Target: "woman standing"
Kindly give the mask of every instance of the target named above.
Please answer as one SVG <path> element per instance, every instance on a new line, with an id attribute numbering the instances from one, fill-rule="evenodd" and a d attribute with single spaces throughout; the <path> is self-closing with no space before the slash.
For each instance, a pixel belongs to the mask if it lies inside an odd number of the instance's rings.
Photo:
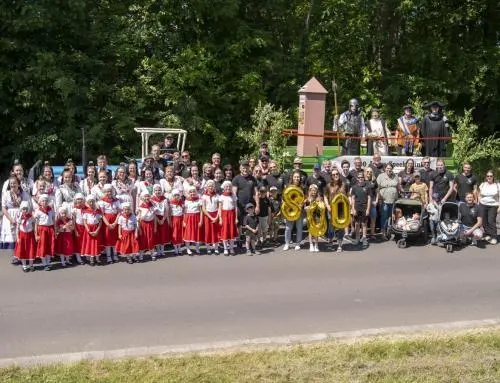
<path id="1" fill-rule="evenodd" d="M 365 184 L 370 191 L 370 196 L 371 204 L 369 217 L 370 223 L 370 238 L 373 239 L 375 238 L 375 229 L 377 218 L 378 195 L 376 179 L 373 174 L 373 170 L 368 166 L 364 171 Z"/>
<path id="2" fill-rule="evenodd" d="M 295 226 L 296 230 L 296 243 L 295 250 L 300 250 L 300 245 L 302 241 L 303 231 L 303 222 L 304 218 L 303 209 L 302 203 L 299 208 L 300 212 L 299 216 L 295 221 L 290 221 L 285 219 L 285 244 L 283 250 L 287 250 L 289 249 L 292 237 L 292 231 Z M 291 183 L 287 186 L 294 186 L 302 189 L 301 178 L 301 173 L 298 171 L 294 171 L 291 176 Z"/>
<path id="3" fill-rule="evenodd" d="M 393 172 L 393 167 L 391 163 L 387 163 L 384 169 L 384 173 L 381 173 L 377 178 L 376 182 L 378 186 L 378 198 L 382 205 L 381 208 L 381 229 L 384 234 L 386 232 L 388 219 L 392 212 L 392 208 L 394 203 L 398 197 L 398 187 L 399 183 L 398 178 Z"/>
<path id="4" fill-rule="evenodd" d="M 398 177 L 402 195 L 403 198 L 410 198 L 410 189 L 411 185 L 415 182 L 414 176 L 415 170 L 414 164 L 414 160 L 410 158 L 406 161 L 404 169 L 399 172 Z"/>
<path id="5" fill-rule="evenodd" d="M 13 165 L 10 172 L 10 176 L 18 179 L 22 190 L 29 196 L 30 196 L 34 185 L 32 180 L 24 177 L 24 169 L 22 165 L 16 160 Z M 2 189 L 2 193 L 6 191 L 9 186 L 9 179 L 4 182 Z"/>
<path id="6" fill-rule="evenodd" d="M 89 163 L 86 170 L 87 177 L 80 181 L 80 188 L 85 197 L 91 194 L 93 188 L 97 183 L 97 176 L 96 169 L 92 162 L 89 162 Z"/>
<path id="7" fill-rule="evenodd" d="M 482 221 L 485 234 L 484 239 L 492 245 L 497 245 L 497 232 L 496 221 L 497 215 L 500 211 L 500 183 L 496 182 L 492 170 L 488 170 L 486 174 L 486 179 L 479 187 L 479 204 L 482 214 Z"/>
<path id="8" fill-rule="evenodd" d="M 202 180 L 199 175 L 199 170 L 197 166 L 193 165 L 190 168 L 190 177 L 186 178 L 183 184 L 183 188 L 185 195 L 186 198 L 190 197 L 189 196 L 189 189 L 190 187 L 194 187 L 196 191 L 196 193 L 198 197 L 202 195 Z"/>
<path id="9" fill-rule="evenodd" d="M 74 199 L 76 194 L 81 192 L 78 184 L 73 182 L 74 178 L 74 174 L 69 170 L 65 170 L 62 175 L 62 185 L 56 190 L 55 197 L 55 210 L 58 211 L 62 207 L 66 208 L 68 215 L 72 216 L 72 211 Z"/>
<path id="10" fill-rule="evenodd" d="M 168 199 L 172 199 L 172 191 L 175 189 L 183 193 L 183 181 L 181 177 L 174 174 L 174 167 L 170 165 L 165 168 L 165 174 L 164 178 L 160 180 L 160 185 L 164 194 Z"/>
<path id="11" fill-rule="evenodd" d="M 230 164 L 223 166 L 224 181 L 232 181 L 235 175 L 234 172 L 232 165 L 228 165 Z"/>
<path id="12" fill-rule="evenodd" d="M 33 191 L 32 190 L 33 198 L 33 204 L 36 209 L 39 205 L 39 200 L 40 196 L 46 194 L 49 198 L 49 205 L 52 206 L 54 205 L 55 196 L 55 192 L 57 188 L 57 182 L 55 179 L 52 168 L 46 161 L 42 171 L 42 174 L 39 178 L 34 184 Z"/>
<path id="13" fill-rule="evenodd" d="M 130 180 L 134 183 L 136 183 L 139 179 L 139 175 L 137 162 L 134 160 L 132 160 L 128 163 L 127 168 L 127 175 Z"/>
<path id="14" fill-rule="evenodd" d="M 327 186 L 325 192 L 324 200 L 327 208 L 328 213 L 329 229 L 329 239 L 335 237 L 337 238 L 338 242 L 337 252 L 342 252 L 342 243 L 345 231 L 345 229 L 335 229 L 331 224 L 331 203 L 334 198 L 339 194 L 343 194 L 347 197 L 346 185 L 342 182 L 340 173 L 338 169 L 334 168 L 331 173 L 331 182 Z M 349 214 L 348 210 L 346 213 L 344 214 Z"/>
<path id="15" fill-rule="evenodd" d="M 134 182 L 128 177 L 127 172 L 125 166 L 121 165 L 117 169 L 115 173 L 115 177 L 112 184 L 114 191 L 115 197 L 122 203 L 127 202 L 131 204 L 132 211 L 134 211 L 134 206 L 135 194 L 136 190 Z"/>
<path id="16" fill-rule="evenodd" d="M 367 144 L 367 155 L 372 155 L 376 153 L 383 155 L 388 155 L 388 149 L 387 140 L 389 133 L 386 124 L 384 120 L 380 118 L 380 113 L 378 109 L 372 107 L 371 114 L 371 118 L 366 124 L 366 135 L 368 139 Z"/>

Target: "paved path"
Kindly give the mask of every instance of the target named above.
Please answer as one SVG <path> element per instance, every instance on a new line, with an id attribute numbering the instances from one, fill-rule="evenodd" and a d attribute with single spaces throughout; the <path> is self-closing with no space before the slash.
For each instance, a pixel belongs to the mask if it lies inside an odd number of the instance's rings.
<path id="1" fill-rule="evenodd" d="M 240 256 L 228 258 L 223 256 L 179 257 L 134 265 L 120 264 L 98 267 L 80 266 L 65 270 L 41 271 L 23 274 L 19 268 L 8 265 L 7 252 L 1 252 L 0 289 L 0 358 L 159 345 L 170 345 L 310 333 L 344 331 L 368 328 L 483 319 L 500 317 L 500 247 L 489 247 L 485 249 L 466 249 L 450 254 L 438 247 L 414 247 L 399 251 L 393 243 L 373 244 L 368 251 L 346 251 L 340 255 L 328 251 L 313 255 L 306 251 L 278 251 L 254 257 Z"/>

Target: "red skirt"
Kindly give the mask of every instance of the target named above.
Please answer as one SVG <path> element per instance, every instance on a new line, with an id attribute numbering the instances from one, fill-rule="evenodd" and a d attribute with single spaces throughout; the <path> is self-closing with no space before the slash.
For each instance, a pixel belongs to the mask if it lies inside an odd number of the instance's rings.
<path id="1" fill-rule="evenodd" d="M 102 240 L 102 245 L 106 247 L 112 246 L 111 247 L 115 246 L 118 239 L 118 228 L 116 225 L 113 229 L 103 223 L 102 232 L 103 237 Z M 117 218 L 117 214 L 107 213 L 103 215 L 107 219 L 108 223 L 112 224 L 115 223 L 115 222 Z"/>
<path id="2" fill-rule="evenodd" d="M 220 225 L 217 219 L 215 223 L 206 216 L 208 215 L 204 215 L 203 231 L 204 235 L 204 243 L 209 244 L 214 244 L 219 242 L 220 229 Z M 207 212 L 210 217 L 215 218 L 219 212 L 215 211 L 216 212 Z"/>
<path id="3" fill-rule="evenodd" d="M 236 218 L 236 213 L 234 209 L 232 210 L 222 210 L 222 216 L 221 214 L 222 222 L 220 236 L 220 240 L 235 240 L 238 236 L 238 231 L 237 226 L 235 222 Z"/>
<path id="4" fill-rule="evenodd" d="M 84 225 L 76 224 L 75 227 L 75 233 L 73 241 L 74 252 L 77 254 L 81 254 L 82 250 L 83 239 L 85 234 L 85 229 Z M 78 235 L 75 234 L 77 233 Z"/>
<path id="5" fill-rule="evenodd" d="M 170 228 L 167 220 L 161 225 L 160 226 L 159 222 L 162 218 L 163 220 L 163 216 L 157 216 L 158 221 L 157 222 L 157 231 L 155 237 L 155 242 L 157 245 L 161 245 L 166 244 L 170 242 Z"/>
<path id="6" fill-rule="evenodd" d="M 74 248 L 73 237 L 73 233 L 71 232 L 62 232 L 57 235 L 56 240 L 56 249 L 55 254 L 60 255 L 69 256 L 73 254 Z"/>
<path id="7" fill-rule="evenodd" d="M 136 254 L 139 250 L 139 246 L 138 241 L 135 237 L 135 230 L 131 231 L 121 230 L 122 239 L 118 239 L 116 246 L 116 251 L 122 255 Z"/>
<path id="8" fill-rule="evenodd" d="M 173 245 L 178 245 L 183 243 L 182 235 L 183 233 L 183 216 L 172 216 L 171 229 L 171 241 Z"/>
<path id="9" fill-rule="evenodd" d="M 102 237 L 100 231 L 95 238 L 92 236 L 85 230 L 83 237 L 81 255 L 86 256 L 99 256 L 102 250 L 102 246 L 101 239 Z M 89 231 L 94 231 L 98 228 L 99 224 L 87 224 Z"/>
<path id="10" fill-rule="evenodd" d="M 148 221 L 150 222 L 142 220 L 140 223 L 139 246 L 139 250 L 144 251 L 153 250 L 156 244 L 155 241 L 154 224 L 154 220 Z"/>
<path id="11" fill-rule="evenodd" d="M 183 241 L 188 242 L 200 242 L 202 239 L 202 227 L 199 226 L 200 218 L 200 213 L 185 213 L 183 219 Z"/>
<path id="12" fill-rule="evenodd" d="M 15 250 L 14 250 L 16 258 L 20 259 L 29 260 L 33 260 L 36 256 L 37 249 L 37 245 L 35 240 L 35 236 L 33 231 L 29 232 L 24 232 L 19 229 L 18 240 L 15 246 Z"/>
<path id="13" fill-rule="evenodd" d="M 55 252 L 55 233 L 54 226 L 38 226 L 38 231 L 39 239 L 37 245 L 37 250 L 36 255 L 37 257 L 54 256 Z"/>

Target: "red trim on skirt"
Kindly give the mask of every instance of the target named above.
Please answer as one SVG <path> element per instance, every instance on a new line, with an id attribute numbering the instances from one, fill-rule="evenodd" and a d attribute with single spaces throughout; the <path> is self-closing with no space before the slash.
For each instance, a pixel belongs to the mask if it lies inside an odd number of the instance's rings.
<path id="1" fill-rule="evenodd" d="M 171 241 L 173 245 L 178 245 L 183 243 L 182 235 L 183 233 L 183 216 L 172 216 L 171 229 Z"/>
<path id="2" fill-rule="evenodd" d="M 236 213 L 234 209 L 232 210 L 221 210 L 222 223 L 220 235 L 220 240 L 234 240 L 239 236 L 237 226 L 235 222 L 236 218 Z"/>
<path id="3" fill-rule="evenodd" d="M 75 230 L 73 242 L 74 252 L 81 255 L 83 240 L 85 233 L 85 227 L 84 225 L 76 224 L 75 226 Z M 78 233 L 78 236 L 75 234 Z"/>
<path id="4" fill-rule="evenodd" d="M 14 252 L 17 259 L 31 260 L 35 259 L 37 250 L 37 245 L 35 239 L 34 231 L 28 232 L 19 231 L 18 238 L 16 243 Z"/>
<path id="5" fill-rule="evenodd" d="M 183 241 L 188 242 L 201 242 L 202 238 L 202 227 L 199 226 L 200 218 L 200 213 L 185 213 L 183 219 Z"/>
<path id="6" fill-rule="evenodd" d="M 157 231 L 155 237 L 155 242 L 157 245 L 161 245 L 166 244 L 170 242 L 170 227 L 167 220 L 161 225 L 160 225 L 159 221 L 164 218 L 162 217 L 164 216 L 157 215 Z"/>
<path id="7" fill-rule="evenodd" d="M 108 226 L 104 224 L 103 220 L 102 227 L 102 234 L 103 236 L 102 241 L 102 245 L 106 247 L 113 246 L 111 247 L 115 246 L 118 239 L 118 226 L 116 226 L 112 229 Z M 116 220 L 118 215 L 117 214 L 109 213 L 105 213 L 104 216 L 110 224 L 115 223 Z"/>
<path id="8" fill-rule="evenodd" d="M 220 225 L 218 219 L 215 223 L 204 214 L 204 224 L 203 222 L 204 243 L 209 244 L 214 244 L 219 242 L 220 230 Z M 213 218 L 217 217 L 218 211 L 213 212 L 207 212 L 208 215 Z"/>
<path id="9" fill-rule="evenodd" d="M 96 237 L 92 237 L 87 230 L 85 230 L 83 238 L 81 255 L 86 256 L 97 256 L 101 254 L 102 248 L 101 238 L 102 238 L 101 232 L 99 231 Z M 99 224 L 87 224 L 89 231 L 94 231 L 98 228 Z"/>
<path id="10" fill-rule="evenodd" d="M 36 255 L 37 257 L 54 256 L 55 252 L 55 233 L 54 226 L 42 226 L 38 226 L 38 231 L 39 239 L 37 243 L 37 250 Z"/>
<path id="11" fill-rule="evenodd" d="M 154 220 L 149 221 L 140 220 L 140 228 L 141 230 L 139 236 L 139 250 L 144 251 L 149 250 L 153 250 L 156 244 L 155 241 L 154 224 Z"/>
<path id="12" fill-rule="evenodd" d="M 74 246 L 73 241 L 73 233 L 71 232 L 62 232 L 57 235 L 56 240 L 56 248 L 55 253 L 56 255 L 60 255 L 69 256 L 73 254 L 73 250 Z"/>
<path id="13" fill-rule="evenodd" d="M 122 255 L 136 254 L 139 250 L 139 245 L 138 241 L 135 237 L 135 230 L 127 231 L 122 229 L 121 231 L 122 239 L 118 239 L 116 246 L 116 251 Z"/>

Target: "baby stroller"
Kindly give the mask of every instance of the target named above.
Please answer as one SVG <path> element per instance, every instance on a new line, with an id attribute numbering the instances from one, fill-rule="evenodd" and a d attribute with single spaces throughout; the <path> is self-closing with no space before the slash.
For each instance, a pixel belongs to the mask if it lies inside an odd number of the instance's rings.
<path id="1" fill-rule="evenodd" d="M 419 238 L 423 238 L 426 240 L 428 236 L 428 227 L 424 222 L 428 217 L 427 212 L 421 202 L 417 200 L 407 199 L 399 199 L 394 202 L 391 218 L 389 216 L 387 231 L 386 235 L 389 239 L 393 233 L 397 244 L 398 248 L 407 248 L 407 240 L 415 241 Z"/>
<path id="2" fill-rule="evenodd" d="M 461 245 L 461 221 L 459 207 L 458 203 L 450 202 L 444 202 L 439 209 L 439 219 L 437 227 L 438 228 L 437 243 L 446 247 L 447 252 L 452 252 L 454 247 Z"/>

